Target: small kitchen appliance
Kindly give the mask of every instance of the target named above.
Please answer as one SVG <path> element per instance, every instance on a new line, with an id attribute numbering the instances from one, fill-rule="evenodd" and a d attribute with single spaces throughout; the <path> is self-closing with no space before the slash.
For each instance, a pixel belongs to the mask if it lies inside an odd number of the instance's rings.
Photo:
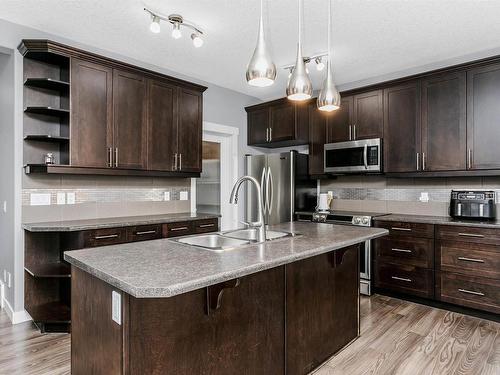
<path id="1" fill-rule="evenodd" d="M 496 219 L 496 195 L 495 191 L 458 191 L 452 190 L 450 204 L 450 216 L 454 218 L 479 219 L 493 220 Z"/>
<path id="2" fill-rule="evenodd" d="M 324 172 L 328 174 L 345 174 L 354 173 L 358 174 L 373 173 L 382 173 L 382 139 L 376 138 L 374 139 L 366 139 L 353 141 L 339 142 L 327 144 L 324 145 Z"/>

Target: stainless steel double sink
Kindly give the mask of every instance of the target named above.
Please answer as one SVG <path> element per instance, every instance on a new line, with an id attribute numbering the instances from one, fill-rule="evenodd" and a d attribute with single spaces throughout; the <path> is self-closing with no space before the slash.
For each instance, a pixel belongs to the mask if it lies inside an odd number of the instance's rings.
<path id="1" fill-rule="evenodd" d="M 258 229 L 252 228 L 240 229 L 217 233 L 201 235 L 194 235 L 173 239 L 171 240 L 173 241 L 201 248 L 207 250 L 218 252 L 226 251 L 251 244 L 256 244 L 258 236 Z M 266 230 L 266 241 L 269 241 L 282 238 L 298 236 L 298 234 L 290 232 L 282 231 Z"/>

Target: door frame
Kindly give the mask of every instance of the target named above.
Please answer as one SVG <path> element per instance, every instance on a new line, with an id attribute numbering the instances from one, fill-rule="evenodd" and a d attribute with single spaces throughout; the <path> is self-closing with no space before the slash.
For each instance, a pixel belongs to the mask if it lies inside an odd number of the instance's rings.
<path id="1" fill-rule="evenodd" d="M 239 128 L 203 121 L 203 140 L 220 143 L 221 157 L 221 170 L 220 178 L 221 182 L 220 187 L 221 201 L 221 215 L 220 226 L 221 230 L 226 230 L 238 228 L 238 210 L 237 205 L 229 204 L 229 199 L 232 188 L 239 175 L 238 156 L 238 146 Z M 191 178 L 191 212 L 196 213 L 196 178 Z"/>

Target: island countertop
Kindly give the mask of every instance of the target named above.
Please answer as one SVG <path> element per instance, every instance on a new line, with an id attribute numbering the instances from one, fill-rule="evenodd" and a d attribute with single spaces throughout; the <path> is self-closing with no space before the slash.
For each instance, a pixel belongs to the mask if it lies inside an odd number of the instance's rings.
<path id="1" fill-rule="evenodd" d="M 290 231 L 301 235 L 274 240 L 261 244 L 253 244 L 219 253 L 163 239 L 64 252 L 64 259 L 74 266 L 137 298 L 149 298 L 170 297 L 236 278 L 244 276 L 359 243 L 388 234 L 386 229 L 324 224 L 294 222 L 274 225 L 270 229 Z"/>

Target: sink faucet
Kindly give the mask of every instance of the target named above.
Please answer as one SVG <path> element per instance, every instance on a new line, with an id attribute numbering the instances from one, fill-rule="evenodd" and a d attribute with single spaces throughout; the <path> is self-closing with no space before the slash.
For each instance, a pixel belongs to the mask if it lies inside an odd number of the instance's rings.
<path id="1" fill-rule="evenodd" d="M 265 242 L 266 238 L 266 234 L 264 222 L 262 196 L 260 183 L 253 177 L 249 176 L 241 176 L 235 183 L 232 190 L 230 198 L 229 203 L 237 204 L 238 198 L 238 193 L 239 189 L 243 182 L 247 181 L 251 182 L 255 186 L 257 190 L 258 203 L 258 221 L 254 222 L 244 223 L 246 225 L 251 228 L 258 228 L 258 242 Z"/>

